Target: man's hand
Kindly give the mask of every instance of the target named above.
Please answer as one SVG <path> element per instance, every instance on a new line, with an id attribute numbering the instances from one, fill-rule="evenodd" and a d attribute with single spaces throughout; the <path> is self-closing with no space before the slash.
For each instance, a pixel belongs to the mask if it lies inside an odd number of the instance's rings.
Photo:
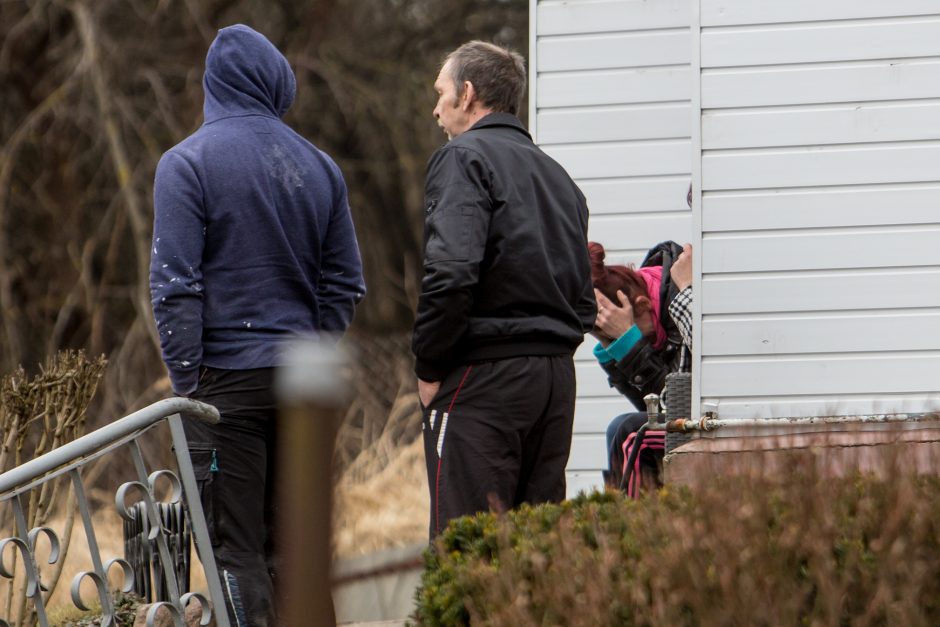
<path id="1" fill-rule="evenodd" d="M 599 290 L 595 289 L 595 295 L 598 307 L 598 311 L 595 326 L 602 334 L 614 341 L 630 330 L 634 323 L 633 308 L 624 292 L 618 290 L 617 297 L 620 302 L 618 306 L 605 296 Z"/>
<path id="2" fill-rule="evenodd" d="M 686 243 L 683 247 L 683 251 L 672 265 L 670 269 L 670 275 L 673 282 L 680 291 L 688 287 L 692 284 L 692 249 L 691 244 Z"/>
<path id="3" fill-rule="evenodd" d="M 427 408 L 440 389 L 441 381 L 430 382 L 418 379 L 418 389 L 419 401 L 423 407 Z"/>

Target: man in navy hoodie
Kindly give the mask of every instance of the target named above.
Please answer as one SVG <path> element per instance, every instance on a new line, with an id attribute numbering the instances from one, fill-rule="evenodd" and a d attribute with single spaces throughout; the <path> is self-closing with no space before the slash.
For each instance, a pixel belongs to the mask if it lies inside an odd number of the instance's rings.
<path id="1" fill-rule="evenodd" d="M 173 392 L 216 405 L 223 419 L 215 427 L 191 420 L 184 425 L 233 625 L 275 625 L 273 577 L 273 495 L 277 462 L 273 371 L 284 343 L 297 337 L 344 333 L 365 290 L 359 253 L 342 174 L 332 159 L 280 121 L 294 99 L 297 82 L 287 60 L 265 37 L 242 24 L 221 29 L 206 55 L 204 123 L 197 131 L 162 156 L 156 172 L 154 199 L 155 216 L 150 276 L 153 311 Z"/>

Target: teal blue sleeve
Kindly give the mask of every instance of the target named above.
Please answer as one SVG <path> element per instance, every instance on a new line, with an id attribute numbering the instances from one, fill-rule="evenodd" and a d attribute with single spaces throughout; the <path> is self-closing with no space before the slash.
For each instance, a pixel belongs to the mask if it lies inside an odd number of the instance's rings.
<path id="1" fill-rule="evenodd" d="M 624 358 L 638 341 L 642 338 L 642 334 L 638 327 L 634 324 L 630 329 L 619 338 L 608 346 L 606 350 L 609 357 L 614 360 L 619 361 Z"/>
<path id="2" fill-rule="evenodd" d="M 608 363 L 614 361 L 614 358 L 610 356 L 605 348 L 599 343 L 593 349 L 594 355 L 598 360 L 601 364 Z"/>

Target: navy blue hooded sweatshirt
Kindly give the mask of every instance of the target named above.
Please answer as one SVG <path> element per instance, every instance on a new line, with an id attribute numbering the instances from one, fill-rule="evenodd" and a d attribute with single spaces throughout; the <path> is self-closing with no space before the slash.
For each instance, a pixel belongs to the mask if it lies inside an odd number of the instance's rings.
<path id="1" fill-rule="evenodd" d="M 199 366 L 227 369 L 247 369 L 276 366 L 283 342 L 296 337 L 345 331 L 365 291 L 359 251 L 347 201 L 347 191 L 341 172 L 330 158 L 279 120 L 295 99 L 296 79 L 286 59 L 265 37 L 242 24 L 221 29 L 206 55 L 204 123 L 196 132 L 164 154 L 157 167 L 154 196 L 155 215 L 150 274 L 152 302 L 163 354 L 175 393 L 188 394 L 197 389 Z"/>

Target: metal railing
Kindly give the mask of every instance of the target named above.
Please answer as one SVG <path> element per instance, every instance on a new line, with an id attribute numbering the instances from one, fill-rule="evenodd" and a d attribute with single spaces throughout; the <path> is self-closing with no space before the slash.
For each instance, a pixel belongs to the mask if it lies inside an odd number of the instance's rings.
<path id="1" fill-rule="evenodd" d="M 47 527 L 27 528 L 27 512 L 23 502 L 23 496 L 59 477 L 67 476 L 72 485 L 92 563 L 92 570 L 78 573 L 71 583 L 71 600 L 77 608 L 88 611 L 89 606 L 81 596 L 81 585 L 86 578 L 94 583 L 102 613 L 102 627 L 115 625 L 115 608 L 108 584 L 108 573 L 116 564 L 122 571 L 121 591 L 128 592 L 134 587 L 132 566 L 123 558 L 102 559 L 82 478 L 82 469 L 89 463 L 122 447 L 129 447 L 137 479 L 121 484 L 116 493 L 115 503 L 119 514 L 126 520 L 133 516 L 125 500 L 133 493 L 142 501 L 151 529 L 150 539 L 156 543 L 157 553 L 169 600 L 153 603 L 146 614 L 146 625 L 153 627 L 158 612 L 168 612 L 177 627 L 184 627 L 185 607 L 195 599 L 202 607 L 201 624 L 207 626 L 213 617 L 212 607 L 219 608 L 214 617 L 218 627 L 230 627 L 221 585 L 212 550 L 180 415 L 184 414 L 213 423 L 220 421 L 218 411 L 210 405 L 184 398 L 172 398 L 157 402 L 0 475 L 0 505 L 9 504 L 13 509 L 15 532 L 12 537 L 0 540 L 0 575 L 12 580 L 16 574 L 5 567 L 4 552 L 12 545 L 21 558 L 25 572 L 26 596 L 32 601 L 39 626 L 45 627 L 49 625 L 43 594 L 42 573 L 36 553 L 39 538 L 45 536 L 52 547 L 47 562 L 54 565 L 60 557 L 60 541 L 54 530 Z M 202 594 L 194 592 L 181 593 L 166 536 L 157 509 L 156 483 L 167 481 L 170 487 L 168 501 L 174 504 L 185 499 L 196 544 L 196 548 L 204 570 L 212 606 Z M 138 440 L 146 433 L 163 422 L 168 423 L 179 473 L 164 469 L 148 472 Z M 0 617 L 0 627 L 10 627 L 5 619 Z"/>

